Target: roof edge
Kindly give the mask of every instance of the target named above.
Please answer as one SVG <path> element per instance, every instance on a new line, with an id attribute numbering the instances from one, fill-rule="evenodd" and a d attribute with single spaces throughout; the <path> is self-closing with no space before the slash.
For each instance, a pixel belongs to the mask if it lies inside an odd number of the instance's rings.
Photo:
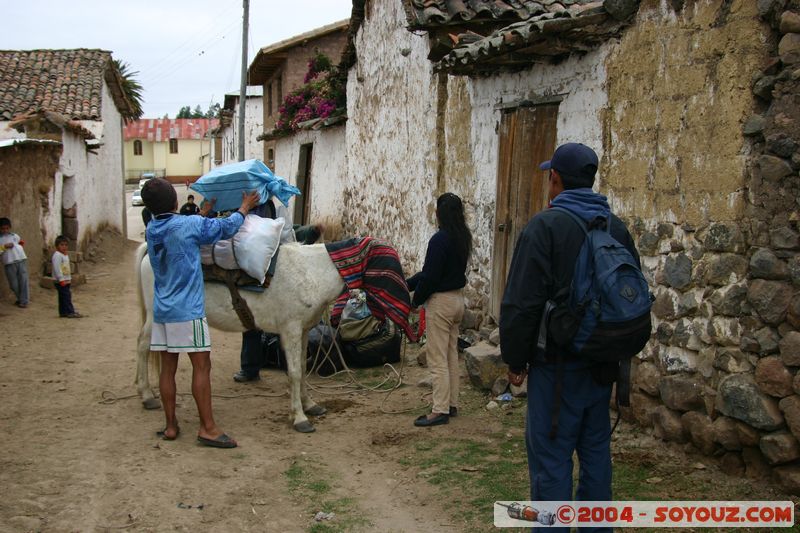
<path id="1" fill-rule="evenodd" d="M 301 44 L 305 41 L 322 37 L 338 31 L 346 30 L 350 24 L 350 17 L 315 29 L 269 45 L 260 49 L 251 63 L 248 68 L 248 85 L 260 85 L 267 80 L 262 80 L 255 72 L 263 58 L 282 52 L 288 49 Z"/>

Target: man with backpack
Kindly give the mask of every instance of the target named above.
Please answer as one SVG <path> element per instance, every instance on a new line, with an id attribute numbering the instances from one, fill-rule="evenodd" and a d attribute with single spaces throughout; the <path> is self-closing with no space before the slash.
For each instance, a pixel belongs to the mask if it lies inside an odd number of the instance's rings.
<path id="1" fill-rule="evenodd" d="M 639 352 L 650 337 L 650 294 L 640 269 L 639 259 L 633 240 L 623 222 L 611 213 L 606 197 L 592 191 L 599 160 L 594 150 L 580 143 L 568 143 L 558 147 L 550 160 L 539 166 L 548 173 L 550 207 L 530 219 L 517 240 L 501 307 L 500 337 L 503 360 L 509 365 L 509 381 L 520 386 L 529 369 L 526 439 L 532 501 L 573 500 L 573 454 L 576 450 L 581 467 L 575 500 L 612 500 L 609 404 L 614 380 L 624 392 L 629 382 L 630 357 Z"/>

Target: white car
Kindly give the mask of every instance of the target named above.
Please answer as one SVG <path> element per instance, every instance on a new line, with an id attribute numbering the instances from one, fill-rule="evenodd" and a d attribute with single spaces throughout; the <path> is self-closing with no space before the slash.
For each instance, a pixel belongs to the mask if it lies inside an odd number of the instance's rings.
<path id="1" fill-rule="evenodd" d="M 141 189 L 138 189 L 132 192 L 131 205 L 134 206 L 140 206 L 144 205 L 141 195 Z"/>
<path id="2" fill-rule="evenodd" d="M 138 185 L 139 189 L 142 189 L 146 182 L 155 177 L 155 173 L 152 173 L 148 172 L 146 173 L 142 173 L 140 177 L 141 178 Z"/>

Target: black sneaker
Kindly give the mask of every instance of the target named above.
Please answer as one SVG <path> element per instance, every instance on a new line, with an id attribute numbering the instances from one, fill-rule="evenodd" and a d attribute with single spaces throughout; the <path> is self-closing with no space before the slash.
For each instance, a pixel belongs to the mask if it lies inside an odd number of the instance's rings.
<path id="1" fill-rule="evenodd" d="M 233 377 L 234 381 L 242 383 L 245 382 L 259 381 L 261 379 L 258 374 L 254 375 L 249 375 L 240 370 L 240 371 L 236 373 Z"/>

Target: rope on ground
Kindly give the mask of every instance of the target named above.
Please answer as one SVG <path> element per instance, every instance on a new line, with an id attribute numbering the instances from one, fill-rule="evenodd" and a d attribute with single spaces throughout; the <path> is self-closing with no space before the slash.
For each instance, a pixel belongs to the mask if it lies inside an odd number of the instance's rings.
<path id="1" fill-rule="evenodd" d="M 230 399 L 235 399 L 251 397 L 270 397 L 268 398 L 284 397 L 288 396 L 288 391 L 278 393 L 265 393 L 251 392 L 232 395 L 219 394 L 213 393 L 211 398 Z M 139 398 L 139 394 L 134 394 L 122 396 L 117 396 L 113 391 L 105 390 L 101 392 L 101 398 L 98 403 L 106 405 L 110 405 L 122 400 L 135 398 Z M 191 396 L 192 392 L 178 392 L 177 396 Z M 159 395 L 155 395 L 154 398 L 159 398 Z"/>
<path id="2" fill-rule="evenodd" d="M 336 340 L 341 322 L 333 332 L 333 342 L 323 351 L 323 342 L 319 343 L 311 368 L 307 370 L 305 378 L 309 388 L 322 394 L 335 395 L 340 394 L 344 395 L 359 392 L 378 392 L 386 394 L 382 400 L 380 406 L 381 412 L 388 414 L 400 414 L 414 411 L 431 405 L 431 401 L 426 401 L 425 397 L 431 393 L 422 394 L 423 405 L 401 410 L 386 410 L 385 405 L 391 394 L 402 386 L 406 360 L 406 348 L 409 340 L 403 334 L 403 347 L 400 361 L 401 365 L 399 371 L 391 364 L 385 363 L 383 367 L 387 372 L 385 379 L 376 385 L 370 386 L 365 384 L 358 379 L 355 372 L 351 370 L 345 361 L 340 348 Z M 338 367 L 331 357 L 331 352 L 335 348 L 337 352 L 339 363 L 343 369 L 327 376 L 321 376 L 318 372 L 327 361 L 333 369 Z M 313 383 L 308 379 L 315 374 L 318 380 L 332 381 L 337 377 L 345 377 L 345 382 L 325 384 Z M 330 315 L 327 310 L 323 318 L 323 323 L 332 328 L 330 321 Z"/>
<path id="3" fill-rule="evenodd" d="M 140 522 L 137 520 L 125 525 L 115 525 L 111 526 L 107 525 L 98 525 L 95 527 L 102 529 L 113 530 L 122 529 L 126 529 L 136 525 Z"/>

